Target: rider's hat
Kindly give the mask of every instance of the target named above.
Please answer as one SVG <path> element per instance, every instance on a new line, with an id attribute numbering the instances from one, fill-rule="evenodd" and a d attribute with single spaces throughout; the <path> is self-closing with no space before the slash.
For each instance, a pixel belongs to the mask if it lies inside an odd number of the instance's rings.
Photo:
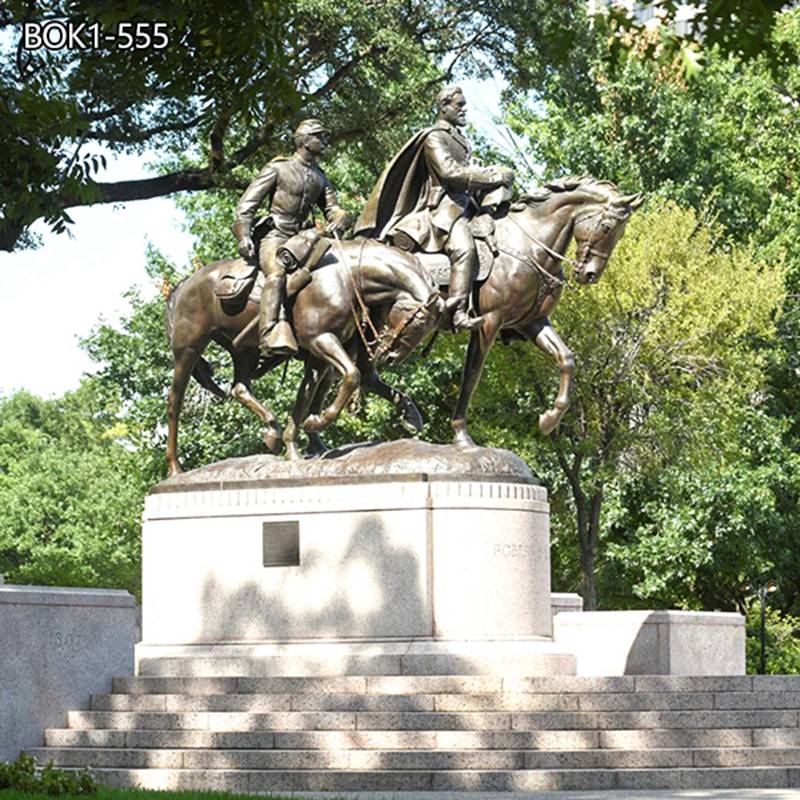
<path id="1" fill-rule="evenodd" d="M 294 136 L 297 137 L 314 134 L 328 134 L 328 131 L 318 119 L 311 118 L 305 120 L 300 123 L 294 133 Z"/>

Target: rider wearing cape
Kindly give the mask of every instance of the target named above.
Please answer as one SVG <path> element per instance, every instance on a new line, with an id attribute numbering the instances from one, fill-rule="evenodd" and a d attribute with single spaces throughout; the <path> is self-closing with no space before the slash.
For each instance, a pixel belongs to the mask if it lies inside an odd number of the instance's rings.
<path id="1" fill-rule="evenodd" d="M 450 298 L 448 305 L 454 310 L 453 322 L 456 329 L 472 329 L 481 322 L 466 315 L 466 303 L 477 266 L 475 246 L 468 220 L 480 206 L 475 197 L 484 192 L 510 184 L 514 174 L 502 167 L 480 167 L 471 163 L 471 148 L 459 128 L 464 125 L 465 100 L 458 86 L 441 91 L 439 98 L 439 117 L 434 125 L 414 135 L 391 161 L 379 179 L 356 225 L 355 234 L 391 243 L 407 250 L 420 250 L 428 253 L 445 252 L 451 261 Z"/>

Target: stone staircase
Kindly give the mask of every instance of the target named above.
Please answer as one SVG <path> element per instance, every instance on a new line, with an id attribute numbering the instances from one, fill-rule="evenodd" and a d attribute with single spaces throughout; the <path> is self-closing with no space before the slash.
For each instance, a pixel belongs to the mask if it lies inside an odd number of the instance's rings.
<path id="1" fill-rule="evenodd" d="M 403 790 L 531 791 L 544 790 L 800 787 L 800 676 L 684 677 L 650 676 L 613 678 L 457 676 L 349 676 L 335 677 L 139 677 L 114 679 L 112 693 L 92 696 L 89 711 L 70 711 L 67 728 L 46 730 L 45 747 L 28 751 L 39 760 L 63 767 L 90 766 L 101 783 L 119 787 L 227 790 L 232 792 Z"/>

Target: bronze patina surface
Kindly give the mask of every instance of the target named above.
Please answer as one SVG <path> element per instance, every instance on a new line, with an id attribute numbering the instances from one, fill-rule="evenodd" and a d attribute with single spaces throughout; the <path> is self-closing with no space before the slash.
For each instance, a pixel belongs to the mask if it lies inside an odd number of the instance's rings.
<path id="1" fill-rule="evenodd" d="M 440 92 L 437 124 L 413 137 L 383 172 L 356 226 L 359 238 L 341 242 L 336 234 L 347 222 L 324 175 L 312 162 L 325 146 L 324 130 L 317 120 L 307 120 L 298 131 L 298 154 L 288 167 L 269 166 L 242 197 L 235 228 L 243 257 L 254 259 L 253 216 L 257 207 L 269 195 L 273 204 L 265 240 L 284 237 L 305 225 L 312 203 L 320 205 L 335 240 L 316 265 L 296 269 L 291 279 L 304 272 L 303 280 L 291 289 L 285 318 L 268 285 L 264 292 L 284 329 L 278 338 L 289 345 L 261 348 L 254 329 L 258 308 L 254 297 L 234 307 L 224 289 L 233 273 L 246 267 L 242 260 L 219 261 L 202 268 L 178 285 L 168 301 L 167 329 L 176 365 L 168 400 L 168 474 L 180 473 L 177 451 L 178 422 L 186 386 L 191 376 L 220 397 L 229 395 L 215 383 L 202 352 L 212 340 L 231 353 L 235 370 L 230 395 L 258 416 L 264 425 L 264 444 L 275 454 L 285 445 L 288 460 L 301 459 L 296 437 L 301 428 L 309 434 L 309 452 L 324 449 L 318 433 L 336 420 L 359 386 L 388 400 L 400 410 L 407 428 L 421 430 L 423 419 L 412 398 L 386 384 L 377 373 L 382 364 L 399 364 L 428 337 L 439 330 L 471 330 L 457 404 L 452 419 L 455 445 L 469 449 L 476 447 L 467 430 L 467 411 L 495 339 L 530 341 L 555 360 L 561 376 L 554 405 L 538 417 L 543 435 L 555 430 L 569 406 L 575 358 L 550 321 L 568 279 L 580 285 L 598 282 L 631 214 L 643 202 L 641 193 L 622 195 L 613 183 L 586 176 L 559 179 L 511 201 L 512 172 L 502 167 L 482 167 L 472 164 L 470 147 L 460 130 L 465 121 L 466 100 L 457 86 Z M 283 433 L 272 411 L 253 394 L 251 381 L 294 355 L 304 360 L 305 370 L 291 416 Z M 448 301 L 424 262 L 438 249 L 451 263 Z M 465 301 L 476 272 L 475 237 L 479 239 L 487 276 L 471 292 L 479 317 L 468 317 Z M 336 396 L 329 401 L 326 393 L 338 377 Z M 564 255 L 573 240 L 576 246 L 575 259 Z M 286 280 L 282 271 L 278 277 L 281 294 Z"/>
<path id="2" fill-rule="evenodd" d="M 278 457 L 264 454 L 228 459 L 170 477 L 156 486 L 154 492 L 244 488 L 255 486 L 288 485 L 301 485 L 330 482 L 361 482 L 443 478 L 533 484 L 539 484 L 529 468 L 519 457 L 507 450 L 495 448 L 460 448 L 454 445 L 433 444 L 413 439 L 404 439 L 391 442 L 358 444 L 332 450 L 313 458 L 288 461 Z"/>

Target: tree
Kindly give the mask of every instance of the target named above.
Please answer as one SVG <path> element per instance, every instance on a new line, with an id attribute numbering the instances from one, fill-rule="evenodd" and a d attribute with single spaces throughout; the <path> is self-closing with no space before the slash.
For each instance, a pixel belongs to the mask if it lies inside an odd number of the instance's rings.
<path id="1" fill-rule="evenodd" d="M 461 68 L 479 72 L 498 65 L 513 71 L 518 52 L 536 51 L 547 61 L 566 56 L 578 0 L 553 6 L 543 0 L 517 2 L 384 0 L 264 0 L 224 5 L 208 0 L 153 4 L 138 0 L 96 3 L 91 0 L 51 0 L 46 3 L 9 0 L 0 11 L 0 30 L 13 31 L 0 62 L 0 146 L 4 154 L 0 219 L 0 250 L 32 243 L 27 228 L 40 217 L 60 232 L 71 222 L 67 209 L 86 204 L 123 201 L 227 187 L 243 188 L 252 172 L 303 117 L 321 116 L 331 128 L 333 141 L 368 168 L 374 181 L 391 149 L 429 110 L 436 87 Z M 100 49 L 24 50 L 20 29 L 24 22 L 99 24 L 104 33 L 115 34 L 120 23 L 151 23 L 166 21 L 171 43 L 164 49 L 134 50 L 111 45 Z M 101 181 L 102 146 L 117 152 L 141 152 L 145 147 L 165 155 L 157 175 L 140 180 L 112 182 Z"/>
<path id="2" fill-rule="evenodd" d="M 578 543 L 581 589 L 587 609 L 598 607 L 597 565 L 602 562 L 603 533 L 609 529 L 603 513 L 620 483 L 660 471 L 671 464 L 688 474 L 701 474 L 703 461 L 718 450 L 734 460 L 738 454 L 728 434 L 747 406 L 756 401 L 765 381 L 765 354 L 755 345 L 774 336 L 774 313 L 783 299 L 781 264 L 762 265 L 746 247 L 724 251 L 713 247 L 720 230 L 672 204 L 654 204 L 649 211 L 633 217 L 601 282 L 589 289 L 569 293 L 561 302 L 553 322 L 576 354 L 578 366 L 573 405 L 557 433 L 546 443 L 533 437 L 534 422 L 554 381 L 553 366 L 529 346 L 514 346 L 514 355 L 496 356 L 477 398 L 473 416 L 486 433 L 479 441 L 510 445 L 539 467 L 555 501 L 554 528 L 557 548 L 566 537 L 570 554 Z M 555 560 L 570 563 L 570 555 Z"/>
<path id="3" fill-rule="evenodd" d="M 784 449 L 770 448 L 771 472 L 777 477 L 788 455 L 798 451 L 800 409 L 796 388 L 800 335 L 800 253 L 796 244 L 800 235 L 797 184 L 800 177 L 800 105 L 796 102 L 800 92 L 800 11 L 775 15 L 771 35 L 775 51 L 794 53 L 793 59 L 775 61 L 762 54 L 740 59 L 716 46 L 707 48 L 704 70 L 688 83 L 671 64 L 631 57 L 616 65 L 600 25 L 568 66 L 548 76 L 538 105 L 518 99 L 511 109 L 510 125 L 525 138 L 547 177 L 567 173 L 589 173 L 615 180 L 624 191 L 643 190 L 657 202 L 667 199 L 695 209 L 700 218 L 716 220 L 714 247 L 726 251 L 742 245 L 767 264 L 785 263 L 783 305 L 777 323 L 778 336 L 763 344 L 759 355 L 770 376 L 757 411 L 772 418 L 760 424 L 780 437 Z M 728 489 L 753 468 L 763 489 L 765 465 L 750 465 L 745 457 L 723 469 L 711 455 L 706 465 L 699 463 L 688 473 L 676 473 L 672 492 L 662 490 L 669 470 L 611 497 L 613 512 L 635 528 L 636 510 L 645 504 L 659 520 L 646 530 L 662 532 L 675 503 L 691 518 L 697 509 L 691 493 L 702 484 L 710 508 L 724 509 Z M 615 604 L 614 582 L 660 603 L 689 602 L 701 554 L 691 546 L 679 559 L 683 577 L 671 596 L 655 590 L 660 547 L 671 547 L 674 554 L 690 534 L 676 534 L 670 546 L 664 538 L 649 540 L 642 529 L 636 542 L 624 537 L 612 563 L 608 562 L 607 602 Z M 633 578 L 636 567 L 620 572 L 628 547 L 634 565 L 651 543 L 649 566 Z M 757 526 L 753 545 L 762 561 L 772 540 L 764 525 Z M 741 581 L 733 591 L 734 575 L 725 575 L 732 581 L 724 593 L 719 583 L 705 598 L 726 596 L 731 603 L 741 595 Z M 745 441 L 743 430 L 754 422 L 745 406 L 739 410 L 741 424 L 731 429 L 732 441 Z M 777 503 L 773 520 L 780 519 L 783 530 L 793 522 L 787 504 Z M 775 498 L 787 493 L 780 481 L 770 481 Z M 738 556 L 727 564 L 739 563 L 748 545 L 744 541 Z M 641 50 L 650 41 L 643 35 L 636 44 Z M 730 543 L 740 536 L 749 539 L 740 527 Z M 756 512 L 739 507 L 747 518 Z"/>
<path id="4" fill-rule="evenodd" d="M 640 474 L 618 487 L 606 525 L 607 559 L 606 601 L 613 604 L 626 602 L 631 595 L 651 605 L 705 609 L 747 610 L 748 585 L 761 585 L 768 579 L 776 579 L 780 587 L 783 610 L 795 612 L 800 605 L 800 586 L 795 557 L 800 541 L 798 510 L 800 457 L 785 444 L 785 422 L 767 413 L 762 403 L 741 409 L 729 431 L 728 451 L 711 452 L 691 470 L 669 464 L 657 474 Z"/>
<path id="5" fill-rule="evenodd" d="M 97 385 L 88 378 L 77 391 L 56 400 L 42 400 L 24 392 L 0 400 L 0 571 L 14 582 L 53 585 L 118 587 L 140 594 L 140 518 L 147 481 L 140 468 L 136 454 L 119 442 L 125 434 L 118 405 L 109 405 L 97 390 Z"/>
<path id="6" fill-rule="evenodd" d="M 771 37 L 782 10 L 793 5 L 782 0 L 761 0 L 745 3 L 735 0 L 691 4 L 678 0 L 655 0 L 655 2 L 633 4 L 636 11 L 629 11 L 627 3 L 613 1 L 607 6 L 601 6 L 600 15 L 606 16 L 611 35 L 611 52 L 618 57 L 633 50 L 638 51 L 638 55 L 664 63 L 678 55 L 681 66 L 688 78 L 696 75 L 702 67 L 705 54 L 712 48 L 747 60 L 766 55 L 774 68 L 788 53 Z"/>

